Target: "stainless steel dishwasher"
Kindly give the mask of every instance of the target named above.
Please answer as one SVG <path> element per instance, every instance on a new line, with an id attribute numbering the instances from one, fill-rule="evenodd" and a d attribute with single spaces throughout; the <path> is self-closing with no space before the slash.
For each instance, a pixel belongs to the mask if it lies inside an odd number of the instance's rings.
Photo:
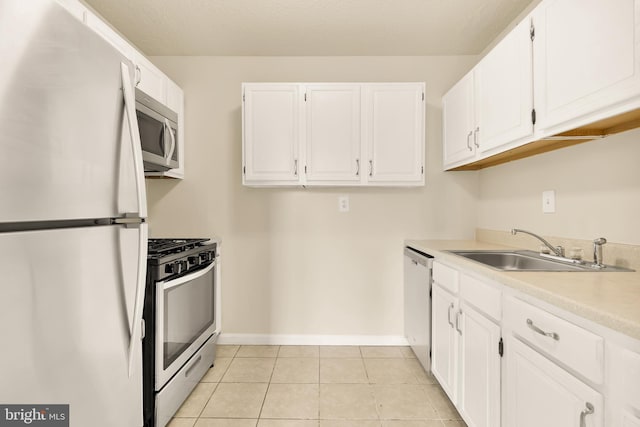
<path id="1" fill-rule="evenodd" d="M 430 372 L 431 326 L 431 286 L 433 257 L 410 247 L 405 247 L 404 252 L 404 307 L 405 335 L 416 356 L 426 371 Z"/>

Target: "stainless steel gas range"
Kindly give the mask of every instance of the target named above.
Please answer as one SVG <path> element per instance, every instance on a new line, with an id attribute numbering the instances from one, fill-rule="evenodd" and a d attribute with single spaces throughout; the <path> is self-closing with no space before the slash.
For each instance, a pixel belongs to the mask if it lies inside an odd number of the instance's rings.
<path id="1" fill-rule="evenodd" d="M 144 397 L 144 407 L 145 427 L 164 427 L 199 381 L 213 364 L 215 359 L 216 325 L 216 290 L 217 244 L 206 239 L 149 239 L 147 280 L 144 311 L 144 318 L 147 333 L 143 341 Z"/>

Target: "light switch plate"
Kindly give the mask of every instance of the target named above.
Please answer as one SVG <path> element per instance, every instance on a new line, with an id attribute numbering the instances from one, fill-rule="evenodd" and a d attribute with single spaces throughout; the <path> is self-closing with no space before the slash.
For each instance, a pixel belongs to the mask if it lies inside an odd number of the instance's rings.
<path id="1" fill-rule="evenodd" d="M 542 209 L 543 213 L 555 213 L 555 191 L 553 190 L 549 190 L 547 191 L 543 191 L 542 196 Z"/>
<path id="2" fill-rule="evenodd" d="M 339 212 L 349 212 L 350 208 L 349 203 L 349 196 L 344 195 L 338 197 L 338 208 Z"/>

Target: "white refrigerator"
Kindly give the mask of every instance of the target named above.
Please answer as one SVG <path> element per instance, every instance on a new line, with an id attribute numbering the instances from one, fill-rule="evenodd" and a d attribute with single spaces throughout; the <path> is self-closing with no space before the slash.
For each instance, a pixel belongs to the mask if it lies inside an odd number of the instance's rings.
<path id="1" fill-rule="evenodd" d="M 52 0 L 0 0 L 0 191 L 0 405 L 22 405 L 25 414 L 34 405 L 69 405 L 67 424 L 73 427 L 142 427 L 142 310 L 146 270 L 147 233 L 145 187 L 133 88 L 134 65 Z M 0 426 L 4 417 L 21 416 L 16 412 L 0 410 Z"/>

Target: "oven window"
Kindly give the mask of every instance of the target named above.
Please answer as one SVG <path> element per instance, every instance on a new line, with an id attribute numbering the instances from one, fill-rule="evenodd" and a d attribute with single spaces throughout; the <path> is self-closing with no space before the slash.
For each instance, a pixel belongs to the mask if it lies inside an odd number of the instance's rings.
<path id="1" fill-rule="evenodd" d="M 215 319 L 214 309 L 215 305 L 214 289 L 215 267 L 205 275 L 180 285 L 164 290 L 164 370 L 175 360 L 209 327 L 214 323 Z"/>

